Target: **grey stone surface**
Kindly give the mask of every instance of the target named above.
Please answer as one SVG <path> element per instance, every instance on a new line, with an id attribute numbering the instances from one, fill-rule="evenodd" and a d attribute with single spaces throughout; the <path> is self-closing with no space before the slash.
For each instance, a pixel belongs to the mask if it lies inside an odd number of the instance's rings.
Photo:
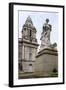
<path id="1" fill-rule="evenodd" d="M 56 69 L 58 73 L 58 54 L 57 50 L 49 49 L 45 49 L 41 51 L 41 53 L 40 51 L 36 57 L 35 68 L 35 72 L 44 72 L 45 77 L 46 76 L 50 76 L 51 73 L 53 73 L 53 70 Z"/>

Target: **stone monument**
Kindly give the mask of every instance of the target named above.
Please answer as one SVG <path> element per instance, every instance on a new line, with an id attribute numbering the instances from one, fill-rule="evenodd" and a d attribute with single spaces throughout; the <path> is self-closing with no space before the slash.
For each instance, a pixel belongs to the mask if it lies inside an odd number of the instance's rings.
<path id="1" fill-rule="evenodd" d="M 37 55 L 36 58 L 35 69 L 37 78 L 38 77 L 45 77 L 43 76 L 47 77 L 58 76 L 58 57 L 57 44 L 56 43 L 52 44 L 51 44 L 50 40 L 51 30 L 52 32 L 52 27 L 49 23 L 49 19 L 46 19 L 46 21 L 43 26 L 43 29 L 41 35 L 41 39 L 40 37 L 41 43 L 40 50 Z"/>

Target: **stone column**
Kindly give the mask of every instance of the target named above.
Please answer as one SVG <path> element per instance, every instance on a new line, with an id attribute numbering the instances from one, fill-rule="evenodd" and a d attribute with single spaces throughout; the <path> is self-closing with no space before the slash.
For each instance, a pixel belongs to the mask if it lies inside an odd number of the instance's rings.
<path id="1" fill-rule="evenodd" d="M 24 44 L 22 47 L 22 59 L 24 59 Z"/>

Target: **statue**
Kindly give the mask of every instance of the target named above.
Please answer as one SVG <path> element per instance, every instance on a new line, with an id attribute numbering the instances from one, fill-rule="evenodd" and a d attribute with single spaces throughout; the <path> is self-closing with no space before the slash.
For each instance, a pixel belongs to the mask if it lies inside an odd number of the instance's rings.
<path id="1" fill-rule="evenodd" d="M 46 19 L 46 23 L 44 23 L 43 28 L 43 29 L 40 40 L 41 40 L 41 47 L 39 48 L 43 48 L 48 47 L 54 48 L 54 45 L 56 48 L 56 43 L 52 45 L 50 41 L 50 35 L 52 28 L 52 27 L 49 23 L 49 19 Z"/>
<path id="2" fill-rule="evenodd" d="M 48 41 L 50 41 L 50 37 L 51 25 L 49 23 L 48 25 L 49 19 L 46 19 L 46 22 L 43 27 L 44 35 L 45 39 L 46 37 Z"/>

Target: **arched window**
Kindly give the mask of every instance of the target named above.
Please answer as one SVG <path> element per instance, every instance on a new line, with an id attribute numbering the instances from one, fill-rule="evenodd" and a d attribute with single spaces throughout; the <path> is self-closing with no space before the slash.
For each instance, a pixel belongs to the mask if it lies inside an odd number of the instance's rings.
<path id="1" fill-rule="evenodd" d="M 30 34 L 29 34 L 31 38 L 32 34 L 32 31 L 30 29 Z"/>

